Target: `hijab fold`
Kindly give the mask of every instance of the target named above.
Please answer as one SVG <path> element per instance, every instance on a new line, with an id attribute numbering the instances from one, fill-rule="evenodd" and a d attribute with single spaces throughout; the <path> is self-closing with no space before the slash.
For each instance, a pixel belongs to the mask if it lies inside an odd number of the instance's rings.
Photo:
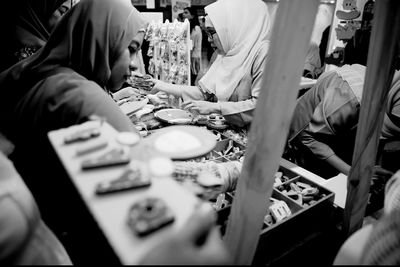
<path id="1" fill-rule="evenodd" d="M 50 30 L 47 25 L 48 22 L 51 15 L 62 5 L 65 0 L 22 0 L 21 8 L 17 17 L 16 26 L 16 33 L 17 37 L 21 36 L 20 43 L 33 44 L 31 40 L 35 39 L 39 43 L 42 45 L 47 41 L 50 35 Z"/>
<path id="2" fill-rule="evenodd" d="M 95 82 L 103 88 L 110 77 L 112 66 L 129 44 L 140 29 L 144 27 L 145 23 L 140 14 L 133 6 L 129 0 L 103 0 L 89 1 L 83 0 L 73 6 L 69 13 L 65 14 L 55 28 L 42 50 L 0 75 L 0 83 L 1 89 L 9 88 L 25 91 L 31 86 L 50 73 L 54 74 L 66 67 L 72 69 L 86 78 Z M 19 83 L 23 83 L 22 86 L 14 86 Z"/>
<path id="3" fill-rule="evenodd" d="M 26 49 L 35 51 L 44 45 L 49 38 L 51 29 L 48 28 L 48 22 L 53 13 L 60 7 L 65 0 L 14 0 L 12 1 L 3 1 L 0 16 L 1 24 L 0 22 L 1 33 L 8 38 L 1 42 L 0 55 L 1 59 L 0 64 L 0 70 L 2 71 L 8 68 L 18 62 L 20 55 L 18 54 L 22 51 L 27 53 Z"/>
<path id="4" fill-rule="evenodd" d="M 261 47 L 268 44 L 270 32 L 270 21 L 268 9 L 266 4 L 260 0 L 246 0 L 245 4 L 240 0 L 220 0 L 205 7 L 205 11 L 214 26 L 223 47 L 225 55 L 218 55 L 215 61 L 207 72 L 199 82 L 202 89 L 217 96 L 219 101 L 227 101 L 230 97 L 245 74 L 249 72 L 257 54 Z"/>
<path id="5" fill-rule="evenodd" d="M 0 74 L 0 91 L 2 95 L 0 102 L 0 115 L 5 119 L 4 115 L 13 111 L 17 107 L 17 103 L 37 84 L 47 77 L 61 73 L 67 73 L 66 69 L 76 72 L 88 80 L 95 81 L 103 90 L 111 75 L 111 70 L 115 62 L 137 34 L 139 30 L 145 26 L 145 22 L 129 0 L 82 0 L 73 6 L 71 10 L 64 15 L 51 34 L 48 41 L 43 48 L 26 60 L 22 61 Z M 34 90 L 53 90 L 57 94 L 57 84 L 52 88 L 37 88 Z M 86 89 L 82 86 L 81 91 Z"/>

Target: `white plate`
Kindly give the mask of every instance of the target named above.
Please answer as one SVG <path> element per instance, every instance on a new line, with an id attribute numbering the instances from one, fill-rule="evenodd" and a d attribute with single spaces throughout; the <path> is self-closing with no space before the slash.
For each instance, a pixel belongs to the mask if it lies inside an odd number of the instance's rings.
<path id="1" fill-rule="evenodd" d="M 216 136 L 210 131 L 200 127 L 194 126 L 188 126 L 179 125 L 175 126 L 170 126 L 158 130 L 146 139 L 160 155 L 166 156 L 175 159 L 184 160 L 202 156 L 210 152 L 216 146 Z"/>
<path id="2" fill-rule="evenodd" d="M 154 115 L 156 118 L 162 121 L 172 124 L 188 124 L 192 123 L 194 117 L 192 116 L 194 115 L 189 112 L 181 109 L 164 109 L 157 111 Z"/>

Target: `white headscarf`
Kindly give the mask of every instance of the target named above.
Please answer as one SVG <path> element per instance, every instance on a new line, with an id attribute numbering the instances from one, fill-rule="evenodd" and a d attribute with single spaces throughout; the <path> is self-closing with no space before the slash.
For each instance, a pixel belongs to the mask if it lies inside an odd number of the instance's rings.
<path id="1" fill-rule="evenodd" d="M 199 82 L 202 89 L 216 95 L 219 101 L 227 101 L 230 97 L 239 83 L 246 73 L 250 70 L 256 55 L 262 45 L 268 45 L 270 32 L 270 21 L 268 9 L 266 4 L 260 0 L 220 0 L 205 7 L 205 11 L 214 26 L 226 54 L 218 56 L 207 72 Z"/>

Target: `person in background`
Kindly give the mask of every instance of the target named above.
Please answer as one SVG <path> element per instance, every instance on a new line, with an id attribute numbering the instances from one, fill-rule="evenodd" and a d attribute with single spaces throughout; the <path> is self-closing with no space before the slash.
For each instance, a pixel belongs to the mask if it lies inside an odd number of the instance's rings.
<path id="1" fill-rule="evenodd" d="M 298 100 L 289 130 L 288 139 L 288 148 L 293 152 L 295 161 L 298 165 L 324 178 L 331 178 L 340 172 L 346 175 L 349 174 L 353 152 L 361 102 L 363 90 L 366 66 L 357 64 L 345 65 L 335 70 L 323 73 L 318 79 L 316 84 Z M 388 106 L 382 130 L 382 138 L 400 138 L 400 123 L 396 118 L 400 117 L 399 103 L 400 105 L 400 72 L 396 71 L 388 97 Z"/>
<path id="2" fill-rule="evenodd" d="M 205 7 L 207 15 L 205 24 L 208 36 L 208 40 L 217 51 L 218 55 L 206 74 L 199 81 L 199 86 L 186 86 L 169 84 L 163 81 L 155 80 L 154 92 L 161 91 L 180 97 L 184 100 L 182 107 L 202 114 L 219 113 L 223 115 L 228 123 L 241 127 L 248 127 L 252 121 L 253 113 L 262 84 L 269 46 L 268 38 L 270 29 L 269 11 L 266 4 L 260 0 L 249 0 L 244 6 L 242 1 L 236 0 L 220 0 Z"/>
<path id="3" fill-rule="evenodd" d="M 307 78 L 314 79 L 318 78 L 322 71 L 321 61 L 320 58 L 319 47 L 315 42 L 311 42 L 308 50 L 304 67 L 303 75 L 302 76 Z"/>
<path id="4" fill-rule="evenodd" d="M 296 164 L 322 177 L 327 178 L 333 177 L 340 172 L 347 175 L 350 169 L 360 103 L 363 89 L 365 73 L 365 66 L 356 64 L 354 65 L 346 65 L 336 70 L 323 73 L 318 79 L 315 85 L 300 98 L 298 99 L 297 103 L 289 130 L 288 139 L 289 146 L 295 153 Z"/>
<path id="5" fill-rule="evenodd" d="M 179 13 L 177 16 L 177 20 L 180 22 L 184 22 L 184 17 L 183 13 Z"/>
<path id="6" fill-rule="evenodd" d="M 325 62 L 326 52 L 328 44 L 329 39 L 330 31 L 331 26 L 330 25 L 326 27 L 322 34 L 321 41 L 319 45 L 319 50 L 321 65 L 322 69 L 325 65 Z"/>
<path id="7" fill-rule="evenodd" d="M 21 60 L 29 57 L 46 43 L 52 30 L 61 17 L 71 8 L 74 3 L 73 0 L 18 0 L 12 2 L 11 7 L 3 9 L 1 13 L 8 12 L 8 17 L 12 19 L 6 23 L 1 25 L 2 31 L 8 37 L 7 41 L 2 42 L 0 70 L 4 70 Z M 14 17 L 9 15 L 14 13 Z M 1 14 L 5 16 L 7 14 Z"/>
<path id="8" fill-rule="evenodd" d="M 183 13 L 183 17 L 189 21 L 190 25 L 190 38 L 192 42 L 191 59 L 191 85 L 195 85 L 195 81 L 197 76 L 200 71 L 201 67 L 202 45 L 202 32 L 200 26 L 198 17 L 193 7 L 186 7 Z"/>
<path id="9" fill-rule="evenodd" d="M 202 38 L 202 61 L 203 65 L 201 69 L 203 70 L 208 64 L 208 61 L 209 63 L 214 52 L 214 50 L 212 47 L 210 42 L 208 41 L 206 28 L 205 25 L 205 16 L 201 16 L 200 18 L 199 16 L 200 29 L 201 27 L 203 37 Z M 208 60 L 203 60 L 206 59 Z"/>

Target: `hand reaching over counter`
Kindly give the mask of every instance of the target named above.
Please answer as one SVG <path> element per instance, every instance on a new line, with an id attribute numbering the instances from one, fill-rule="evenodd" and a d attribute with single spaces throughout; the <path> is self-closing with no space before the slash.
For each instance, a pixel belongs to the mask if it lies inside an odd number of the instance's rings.
<path id="1" fill-rule="evenodd" d="M 189 265 L 197 264 L 206 265 L 211 264 L 216 265 L 229 264 L 229 254 L 223 243 L 219 232 L 215 225 L 216 219 L 216 215 L 211 206 L 203 203 L 194 212 L 187 221 L 184 228 L 178 233 L 171 235 L 160 243 L 145 256 L 140 264 L 149 264 L 154 265 L 163 264 L 182 264 Z"/>
<path id="2" fill-rule="evenodd" d="M 192 111 L 196 111 L 200 114 L 207 114 L 216 113 L 220 113 L 220 110 L 219 103 L 215 102 L 201 101 L 202 100 L 197 101 L 195 100 L 192 100 L 182 103 L 182 108 L 185 109 Z"/>

